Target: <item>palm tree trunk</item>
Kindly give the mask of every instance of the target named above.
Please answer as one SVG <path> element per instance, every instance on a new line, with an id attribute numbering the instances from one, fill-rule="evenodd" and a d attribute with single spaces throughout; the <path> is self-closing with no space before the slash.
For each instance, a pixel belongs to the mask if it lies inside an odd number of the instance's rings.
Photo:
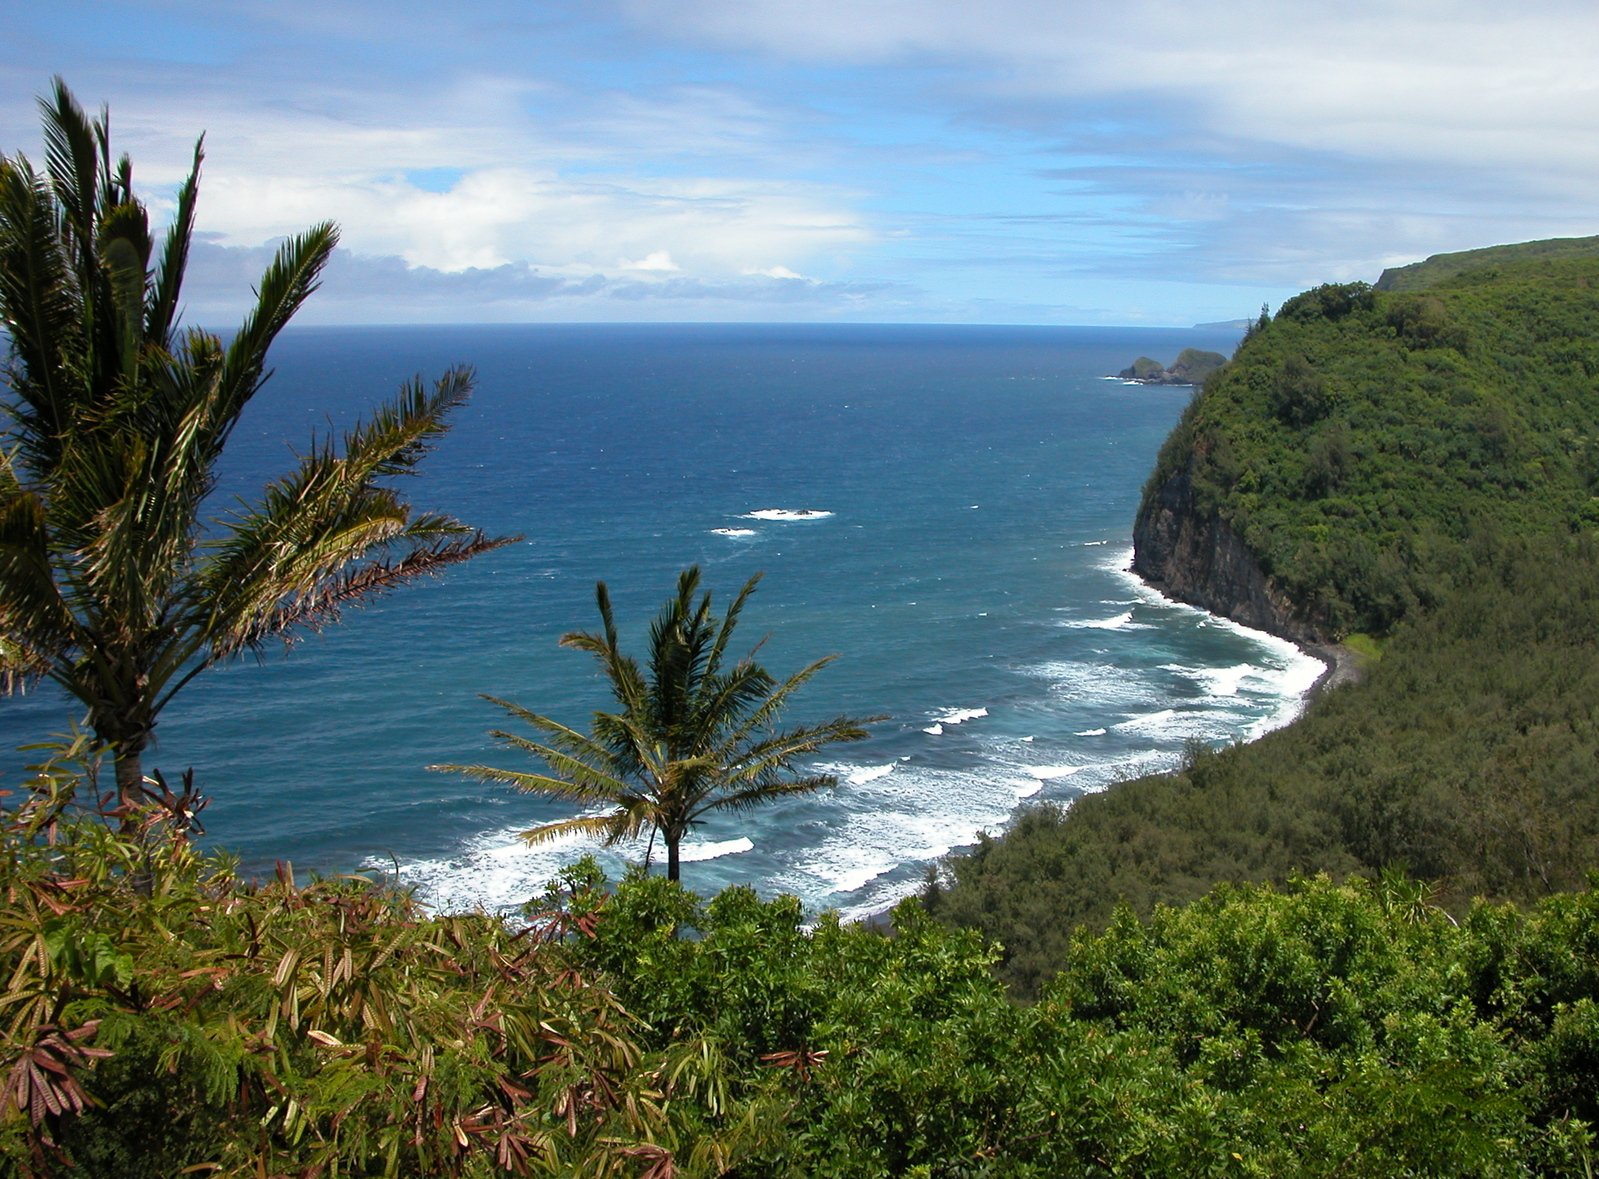
<path id="1" fill-rule="evenodd" d="M 678 882 L 680 878 L 679 840 L 676 836 L 666 835 L 665 839 L 668 855 L 667 877 L 669 881 Z"/>
<path id="2" fill-rule="evenodd" d="M 115 760 L 115 776 L 120 816 L 120 831 L 124 834 L 130 834 L 137 829 L 136 811 L 144 799 L 143 792 L 142 756 L 143 742 L 135 744 L 123 744 L 116 747 Z"/>

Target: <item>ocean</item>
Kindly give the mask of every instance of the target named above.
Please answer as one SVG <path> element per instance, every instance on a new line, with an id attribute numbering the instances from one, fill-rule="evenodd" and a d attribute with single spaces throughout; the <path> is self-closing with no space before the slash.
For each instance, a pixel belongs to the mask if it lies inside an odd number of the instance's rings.
<path id="1" fill-rule="evenodd" d="M 533 769 L 487 736 L 507 718 L 478 694 L 499 696 L 580 727 L 609 701 L 589 657 L 556 646 L 563 632 L 595 627 L 594 582 L 608 582 L 626 645 L 637 649 L 681 569 L 696 563 L 721 604 L 757 571 L 765 574 L 739 625 L 739 652 L 764 638 L 760 659 L 780 678 L 823 654 L 839 656 L 794 698 L 787 721 L 887 713 L 869 741 L 835 748 L 823 760 L 837 788 L 706 823 L 684 844 L 684 884 L 706 895 L 732 883 L 799 896 L 811 912 L 871 913 L 916 889 L 939 857 L 1005 825 L 1025 804 L 1070 800 L 1175 763 L 1191 739 L 1214 745 L 1249 739 L 1293 718 L 1321 666 L 1285 643 L 1163 599 L 1126 571 L 1139 489 L 1192 391 L 1105 379 L 1143 354 L 1169 361 L 1185 346 L 1231 353 L 1237 333 L 1176 329 L 916 326 L 541 325 L 531 326 L 289 329 L 273 350 L 274 375 L 230 440 L 217 511 L 280 472 L 317 436 L 346 428 L 417 372 L 432 379 L 457 362 L 476 366 L 476 394 L 404 492 L 413 503 L 522 540 L 435 579 L 396 591 L 291 649 L 205 672 L 163 713 L 147 763 L 174 778 L 189 766 L 208 797 L 206 842 L 236 854 L 248 874 L 289 859 L 298 871 L 386 873 L 438 908 L 514 909 L 589 847 L 573 840 L 529 850 L 516 833 L 573 811 L 566 805 L 426 770 L 434 762 L 474 762 Z M 53 691 L 0 701 L 0 787 L 15 782 L 22 744 L 64 731 L 75 711 Z M 602 851 L 613 874 L 642 848 Z"/>

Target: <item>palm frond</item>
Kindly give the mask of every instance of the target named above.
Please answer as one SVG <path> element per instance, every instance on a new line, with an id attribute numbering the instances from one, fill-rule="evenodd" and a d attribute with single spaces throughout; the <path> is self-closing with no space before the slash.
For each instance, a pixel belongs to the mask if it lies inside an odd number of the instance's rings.
<path id="1" fill-rule="evenodd" d="M 479 764 L 440 763 L 428 766 L 429 771 L 458 774 L 476 781 L 509 786 L 521 792 L 569 799 L 588 805 L 626 806 L 636 797 L 625 784 L 607 783 L 612 789 L 585 789 L 583 784 L 544 774 L 508 770 Z"/>
<path id="2" fill-rule="evenodd" d="M 708 656 L 706 671 L 707 676 L 714 677 L 718 674 L 722 661 L 746 602 L 755 591 L 763 575 L 758 572 L 749 578 L 725 613 L 714 644 Z"/>
<path id="3" fill-rule="evenodd" d="M 199 175 L 204 156 L 204 135 L 196 142 L 190 173 L 178 192 L 176 209 L 167 233 L 145 320 L 144 340 L 148 344 L 165 345 L 176 329 L 180 310 L 179 301 L 191 243 L 197 199 Z"/>
<path id="4" fill-rule="evenodd" d="M 380 543 L 420 541 L 431 534 L 426 527 L 407 527 L 391 534 L 381 526 L 366 535 L 345 535 L 313 551 L 304 553 L 243 589 L 254 600 L 243 603 L 214 600 L 207 629 L 212 662 L 261 645 L 270 638 L 289 639 L 297 629 L 317 630 L 338 620 L 345 609 L 369 601 L 373 596 L 517 541 L 520 537 L 491 537 L 479 531 L 413 545 L 394 557 L 354 564 Z M 303 576 L 291 566 L 314 566 L 314 576 Z"/>
<path id="5" fill-rule="evenodd" d="M 614 693 L 627 714 L 639 714 L 644 710 L 648 692 L 647 683 L 637 662 L 621 652 L 610 596 L 606 584 L 602 581 L 596 583 L 596 600 L 602 623 L 602 632 L 598 636 L 588 632 L 572 632 L 562 636 L 559 645 L 587 652 L 596 658 L 610 682 Z"/>
<path id="6" fill-rule="evenodd" d="M 19 428 L 16 435 L 26 468 L 46 472 L 58 457 L 65 425 L 72 417 L 79 397 L 64 359 L 80 350 L 81 327 L 76 314 L 74 279 L 56 233 L 56 219 L 45 180 L 34 173 L 25 158 L 0 161 L 0 317 L 11 339 L 14 363 L 7 380 L 17 401 L 8 401 L 8 408 Z"/>
<path id="7" fill-rule="evenodd" d="M 8 694 L 38 680 L 51 668 L 53 653 L 74 646 L 74 621 L 56 586 L 49 559 L 46 504 L 36 495 L 19 486 L 9 461 L 0 461 L 0 694 Z"/>
<path id="8" fill-rule="evenodd" d="M 381 408 L 345 436 L 344 463 L 352 476 L 367 479 L 410 474 L 433 442 L 447 430 L 447 414 L 468 400 L 475 376 L 469 367 L 457 366 L 438 380 L 430 393 L 419 377 L 412 380 L 392 403 Z"/>
<path id="9" fill-rule="evenodd" d="M 338 232 L 331 223 L 322 223 L 283 242 L 259 283 L 256 304 L 228 346 L 218 378 L 215 446 L 220 449 L 237 415 L 265 380 L 265 358 L 272 341 L 319 284 L 320 275 L 338 241 Z"/>
<path id="10" fill-rule="evenodd" d="M 39 100 L 46 151 L 46 163 L 56 202 L 60 209 L 65 232 L 72 246 L 73 264 L 84 288 L 91 284 L 95 267 L 93 221 L 99 205 L 101 143 L 106 137 L 90 121 L 60 76 L 53 78 L 52 98 Z"/>
<path id="11" fill-rule="evenodd" d="M 765 804 L 780 798 L 810 793 L 836 786 L 837 779 L 835 775 L 817 774 L 773 782 L 745 788 L 707 800 L 693 812 L 695 817 L 716 810 L 742 810 Z"/>
<path id="12" fill-rule="evenodd" d="M 491 538 L 446 516 L 430 514 L 412 517 L 407 505 L 376 479 L 412 465 L 427 442 L 444 428 L 443 418 L 470 390 L 470 372 L 458 368 L 440 380 L 431 396 L 415 386 L 347 436 L 350 449 L 342 458 L 326 445 L 316 446 L 293 474 L 268 485 L 259 504 L 234 515 L 212 548 L 197 578 L 211 607 L 205 627 L 217 658 L 304 627 L 314 629 L 337 619 L 344 608 L 389 588 L 515 541 L 518 537 Z"/>
<path id="13" fill-rule="evenodd" d="M 548 842 L 566 835 L 574 834 L 600 838 L 607 847 L 637 836 L 648 824 L 647 820 L 626 811 L 618 811 L 607 815 L 581 816 L 551 822 L 519 833 L 519 837 L 530 846 Z"/>

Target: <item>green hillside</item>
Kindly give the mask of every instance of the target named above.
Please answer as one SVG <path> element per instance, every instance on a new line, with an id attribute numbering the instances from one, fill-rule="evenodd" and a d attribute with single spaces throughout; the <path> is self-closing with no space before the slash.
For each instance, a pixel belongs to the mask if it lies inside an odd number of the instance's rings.
<path id="1" fill-rule="evenodd" d="M 1256 557 L 1283 609 L 1281 630 L 1337 637 L 1363 632 L 1364 681 L 1325 692 L 1298 723 L 1251 745 L 1215 750 L 1195 746 L 1182 770 L 1122 784 L 1064 809 L 1043 806 L 969 856 L 952 859 L 944 885 L 930 886 L 925 900 L 951 926 L 977 926 L 1006 948 L 1002 970 L 1026 994 L 1066 962 L 1073 928 L 1104 923 L 1121 900 L 1142 912 L 1201 896 L 1219 881 L 1284 881 L 1296 872 L 1375 875 L 1400 867 L 1434 883 L 1439 901 L 1462 911 L 1473 895 L 1525 902 L 1580 884 L 1599 863 L 1599 425 L 1599 257 L 1541 258 L 1458 274 L 1422 294 L 1377 292 L 1361 284 L 1321 287 L 1296 297 L 1242 343 L 1231 363 L 1209 381 L 1167 443 L 1146 489 L 1146 508 L 1170 485 L 1189 487 L 1192 531 L 1202 536 L 1224 522 Z"/>
<path id="2" fill-rule="evenodd" d="M 1432 256 L 1421 262 L 1384 270 L 1375 286 L 1378 291 L 1413 291 L 1431 288 L 1468 271 L 1539 261 L 1550 261 L 1599 254 L 1599 237 L 1551 239 L 1508 245 L 1503 245 Z"/>
<path id="3" fill-rule="evenodd" d="M 1385 632 L 1416 605 L 1434 605 L 1471 575 L 1470 541 L 1481 537 L 1573 534 L 1599 522 L 1599 256 L 1528 261 L 1460 274 L 1422 294 L 1376 292 L 1362 284 L 1317 287 L 1285 303 L 1269 327 L 1248 336 L 1229 365 L 1212 377 L 1162 451 L 1150 488 L 1186 466 L 1199 503 L 1233 527 L 1311 629 L 1335 637 L 1355 631 Z"/>

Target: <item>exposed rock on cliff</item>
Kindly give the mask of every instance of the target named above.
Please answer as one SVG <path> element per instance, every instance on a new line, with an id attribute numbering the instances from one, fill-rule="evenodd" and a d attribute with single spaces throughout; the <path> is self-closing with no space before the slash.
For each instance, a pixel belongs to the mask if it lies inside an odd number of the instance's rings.
<path id="1" fill-rule="evenodd" d="M 1273 586 L 1254 555 L 1228 523 L 1217 516 L 1198 511 L 1187 466 L 1183 466 L 1145 498 L 1135 523 L 1133 570 L 1167 596 L 1296 643 L 1329 667 L 1316 686 L 1316 692 L 1360 678 L 1360 666 L 1352 651 L 1328 639 L 1316 625 L 1296 611 L 1287 596 Z"/>
<path id="2" fill-rule="evenodd" d="M 1299 617 L 1286 597 L 1272 586 L 1255 556 L 1228 523 L 1217 515 L 1201 513 L 1196 505 L 1188 466 L 1183 464 L 1144 500 L 1134 526 L 1134 571 L 1172 598 L 1195 605 L 1240 623 L 1305 644 L 1321 640 L 1314 627 Z"/>

